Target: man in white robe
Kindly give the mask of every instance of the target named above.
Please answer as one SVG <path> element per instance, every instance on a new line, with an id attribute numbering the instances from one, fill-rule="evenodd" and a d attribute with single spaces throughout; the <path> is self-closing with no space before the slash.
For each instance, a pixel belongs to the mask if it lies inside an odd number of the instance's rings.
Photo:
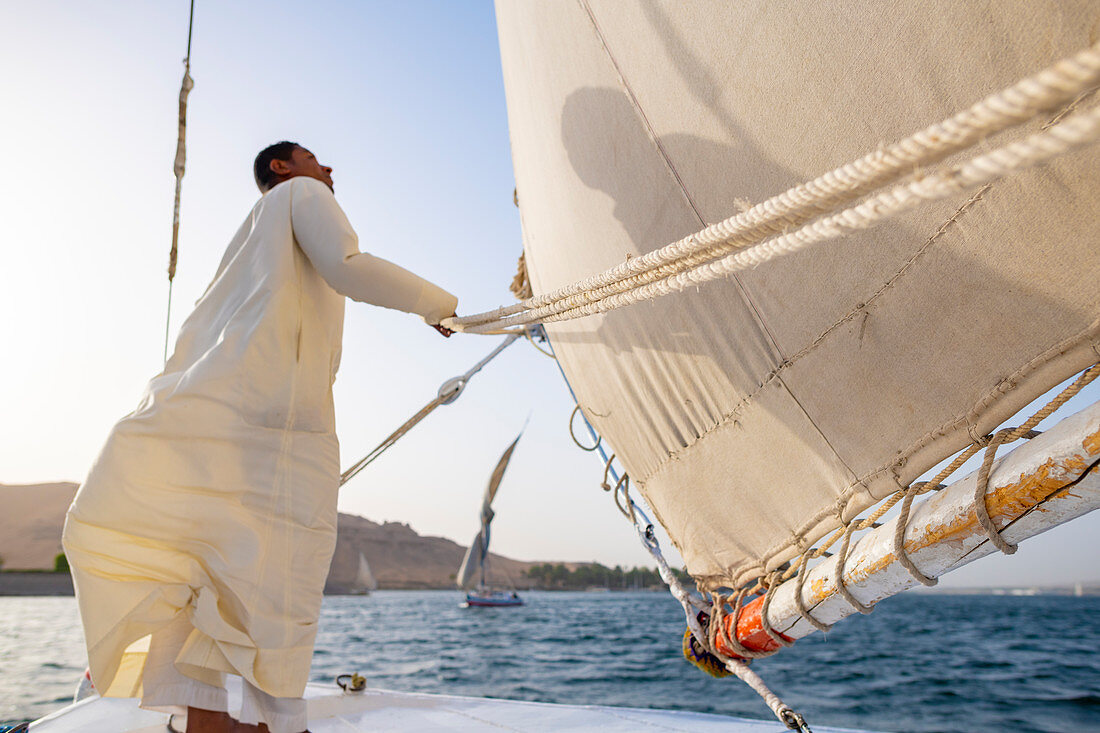
<path id="1" fill-rule="evenodd" d="M 150 382 L 138 407 L 115 425 L 68 513 L 63 537 L 84 625 L 92 680 L 102 695 L 141 697 L 143 707 L 189 713 L 187 731 L 271 730 L 275 733 L 296 733 L 306 728 L 305 703 L 300 699 L 307 681 L 323 587 L 336 540 L 339 459 L 331 389 L 340 358 L 345 298 L 417 314 L 431 325 L 456 312 L 456 297 L 396 265 L 359 251 L 357 237 L 334 197 L 330 170 L 295 143 L 278 143 L 258 155 L 255 173 L 262 195 L 230 243 L 213 280 L 181 328 L 174 351 L 163 372 Z M 229 716 L 224 681 L 227 673 L 243 678 L 244 699 L 238 728 Z"/>

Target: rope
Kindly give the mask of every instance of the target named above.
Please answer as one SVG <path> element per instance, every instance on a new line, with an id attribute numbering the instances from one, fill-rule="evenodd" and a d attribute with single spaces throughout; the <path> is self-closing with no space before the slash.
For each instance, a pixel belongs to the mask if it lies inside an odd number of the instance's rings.
<path id="1" fill-rule="evenodd" d="M 1100 365 L 1094 365 L 1082 373 L 1075 380 L 1039 411 L 1017 428 L 1001 430 L 988 438 L 988 443 L 976 481 L 974 497 L 974 508 L 980 524 L 992 543 L 1004 554 L 1013 554 L 1018 547 L 1004 540 L 988 514 L 987 495 L 990 474 L 997 448 L 1002 444 L 1014 441 L 1021 438 L 1031 439 L 1040 435 L 1033 428 L 1100 375 Z"/>
<path id="2" fill-rule="evenodd" d="M 779 649 L 766 651 L 751 649 L 743 645 L 737 637 L 736 628 L 744 606 L 743 601 L 748 589 L 743 587 L 739 590 L 731 605 L 728 597 L 722 597 L 719 593 L 712 594 L 712 608 L 710 628 L 710 649 L 718 657 L 719 641 L 725 646 L 735 651 L 738 656 L 748 660 L 770 656 L 774 654 Z M 734 610 L 732 625 L 728 624 L 725 608 L 729 603 Z M 728 633 L 731 625 L 734 633 Z"/>
<path id="3" fill-rule="evenodd" d="M 796 607 L 800 617 L 812 625 L 816 629 L 824 634 L 831 630 L 831 625 L 823 623 L 811 615 L 807 609 L 803 597 L 803 588 L 806 576 L 808 573 L 808 556 L 814 548 L 810 548 L 803 554 L 801 562 L 802 571 L 798 573 L 795 594 Z"/>
<path id="4" fill-rule="evenodd" d="M 656 564 L 659 575 L 683 610 L 690 640 L 685 634 L 683 646 L 685 657 L 714 675 L 712 660 L 700 658 L 695 649 L 697 645 L 705 656 L 709 654 L 761 696 L 779 720 L 790 729 L 810 733 L 804 719 L 789 707 L 764 684 L 760 677 L 750 670 L 746 664 L 717 653 L 707 629 L 703 628 L 700 618 L 711 610 L 702 595 L 685 587 L 676 576 L 663 554 L 652 522 L 643 510 L 624 491 L 630 512 L 624 512 L 618 498 L 619 486 L 629 481 L 628 473 L 618 474 L 612 465 L 615 455 L 608 456 L 602 444 L 602 438 L 585 418 L 585 424 L 604 463 L 601 487 L 604 491 L 613 491 L 608 478 L 615 481 L 613 494 L 618 507 L 631 522 L 642 544 Z M 562 369 L 562 376 L 575 403 L 579 404 L 571 386 Z M 769 652 L 758 653 L 746 649 L 746 659 L 756 654 L 766 656 Z M 740 643 L 733 639 L 730 647 L 737 648 Z M 780 637 L 780 643 L 786 645 L 791 643 Z M 553 352 L 553 344 L 547 340 L 548 348 Z M 765 627 L 768 621 L 762 616 Z M 714 628 L 712 620 L 710 628 Z"/>
<path id="5" fill-rule="evenodd" d="M 769 689 L 760 677 L 743 662 L 724 655 L 717 651 L 713 634 L 722 633 L 724 641 L 740 655 L 747 659 L 769 656 L 776 651 L 758 651 L 745 648 L 736 638 L 736 627 L 733 634 L 727 634 L 723 620 L 724 602 L 717 594 L 712 595 L 712 603 L 709 607 L 701 595 L 686 588 L 674 574 L 663 554 L 651 520 L 628 494 L 629 477 L 627 473 L 618 474 L 612 466 L 615 455 L 606 456 L 601 447 L 602 439 L 586 420 L 586 424 L 605 460 L 601 488 L 612 493 L 618 509 L 633 525 L 643 546 L 649 553 L 657 565 L 658 573 L 674 598 L 681 604 L 690 636 L 694 638 L 695 644 L 685 635 L 683 647 L 685 657 L 704 670 L 718 676 L 713 664 L 705 656 L 710 655 L 757 693 L 782 723 L 792 730 L 810 733 L 810 729 L 803 718 Z M 774 589 L 769 589 L 760 615 L 765 629 L 782 647 L 792 643 L 770 629 L 766 617 L 767 606 Z M 735 606 L 739 615 L 746 589 L 739 592 Z M 710 621 L 706 630 L 700 621 L 700 615 L 707 617 L 709 611 Z M 703 650 L 702 655 L 694 648 L 696 644 Z M 609 477 L 616 482 L 613 488 L 609 483 Z M 623 501 L 619 502 L 620 486 Z"/>
<path id="6" fill-rule="evenodd" d="M 943 480 L 954 472 L 981 449 L 987 449 L 976 482 L 974 507 L 980 522 L 993 543 L 1004 552 L 1001 543 L 1014 551 L 1015 547 L 1004 540 L 990 518 L 985 503 L 990 473 L 997 446 L 1023 438 L 1030 439 L 1040 435 L 1033 428 L 1100 376 L 1100 362 L 1086 369 L 1067 387 L 1018 427 L 1003 429 L 992 435 L 979 436 L 931 480 L 914 483 L 893 495 L 866 518 L 847 522 L 821 545 L 807 550 L 785 572 L 774 571 L 751 587 L 742 586 L 731 605 L 730 598 L 712 592 L 708 628 L 705 636 L 699 637 L 700 624 L 687 603 L 682 602 L 689 621 L 689 629 L 706 653 L 721 661 L 727 670 L 746 683 L 764 699 L 780 721 L 793 730 L 808 731 L 805 721 L 771 692 L 743 661 L 726 656 L 719 650 L 720 644 L 746 660 L 773 655 L 779 650 L 759 651 L 747 648 L 736 637 L 736 621 L 740 616 L 744 598 L 761 590 L 766 591 L 760 611 L 761 628 L 780 648 L 793 643 L 772 627 L 768 617 L 771 600 L 781 583 L 798 573 L 794 597 L 799 616 L 818 629 L 825 633 L 832 627 L 819 621 L 806 610 L 802 593 L 810 558 L 828 556 L 827 548 L 843 537 L 835 574 L 837 591 L 852 607 L 865 614 L 874 610 L 853 597 L 843 578 L 853 531 L 879 526 L 877 520 L 900 500 L 902 505 L 894 540 L 896 557 L 916 579 L 926 578 L 927 584 L 935 584 L 937 580 L 923 575 L 904 551 L 903 541 L 914 496 L 944 488 Z M 702 659 L 697 651 L 690 651 L 685 637 L 685 655 L 697 666 L 714 674 L 707 659 Z M 682 586 L 673 578 L 669 585 L 675 596 Z M 728 624 L 727 604 L 734 608 L 734 624 Z"/>
<path id="7" fill-rule="evenodd" d="M 651 253 L 633 258 L 600 274 L 545 295 L 534 297 L 512 306 L 445 321 L 445 327 L 477 333 L 510 325 L 575 319 L 657 297 L 714 279 L 834 236 L 814 239 L 790 250 L 790 242 L 755 253 L 760 258 L 738 263 L 726 260 L 706 277 L 704 264 L 807 221 L 910 174 L 914 169 L 940 161 L 952 154 L 970 148 L 988 136 L 1020 124 L 1045 111 L 1072 100 L 1100 84 L 1100 43 L 985 99 L 965 111 L 764 202 L 740 214 Z M 872 217 L 860 206 L 845 212 L 836 227 L 852 216 L 859 224 L 852 229 L 865 228 L 912 207 L 920 200 L 941 198 L 980 184 L 972 183 L 960 187 L 956 169 L 940 175 L 923 177 L 909 185 L 909 193 L 894 192 L 905 198 L 918 198 L 884 216 Z M 1046 160 L 1095 139 L 1095 132 L 1081 129 L 1087 122 L 1073 125 L 1050 139 L 1069 147 L 1038 158 L 1024 153 L 1024 160 L 1014 161 L 1012 144 L 971 162 L 980 167 L 993 162 L 987 182 Z M 887 199 L 874 204 L 889 210 L 896 205 Z M 1045 131 L 1050 132 L 1068 120 L 1060 120 Z M 695 277 L 674 279 L 694 271 Z"/>
<path id="8" fill-rule="evenodd" d="M 344 485 L 367 466 L 379 457 L 428 415 L 444 402 L 443 398 L 438 396 L 423 407 L 409 419 L 388 436 L 378 445 L 362 458 L 343 472 L 340 477 L 340 486 Z"/>
<path id="9" fill-rule="evenodd" d="M 539 353 L 555 360 L 556 358 L 552 351 L 543 348 L 538 345 L 538 341 L 547 342 L 548 338 L 543 327 L 535 325 L 524 329 L 523 333 L 533 348 Z"/>
<path id="10" fill-rule="evenodd" d="M 852 595 L 844 579 L 845 566 L 847 561 L 851 535 L 856 526 L 854 522 L 849 522 L 845 530 L 842 546 L 838 556 L 836 575 L 836 585 L 839 593 L 850 605 L 864 615 L 871 613 L 873 608 L 863 604 Z"/>
<path id="11" fill-rule="evenodd" d="M 779 698 L 747 664 L 737 660 L 730 659 L 725 660 L 726 668 L 758 694 L 781 722 L 790 729 L 806 733 L 810 733 L 810 729 L 801 715 L 797 713 Z"/>
<path id="12" fill-rule="evenodd" d="M 875 196 L 858 205 L 815 221 L 789 233 L 772 238 L 713 261 L 679 271 L 663 279 L 577 307 L 565 309 L 556 304 L 479 325 L 464 326 L 449 318 L 445 327 L 476 333 L 535 322 L 548 323 L 594 315 L 695 287 L 800 251 L 811 246 L 875 227 L 924 203 L 943 199 L 981 187 L 1006 176 L 1046 162 L 1067 152 L 1092 143 L 1100 136 L 1100 107 L 1067 118 L 1046 130 L 974 158 L 961 165 L 923 175 L 910 182 Z"/>
<path id="13" fill-rule="evenodd" d="M 505 349 L 519 338 L 522 333 L 515 333 L 508 336 L 491 352 L 462 375 L 448 380 L 440 386 L 437 396 L 429 402 L 362 458 L 343 472 L 340 477 L 339 485 L 343 486 L 368 465 L 379 457 L 402 437 L 438 407 L 454 402 L 460 395 L 471 378 Z"/>
<path id="14" fill-rule="evenodd" d="M 871 514 L 864 518 L 847 522 L 810 552 L 782 573 L 778 581 L 786 581 L 802 570 L 805 557 L 814 558 L 828 555 L 827 550 L 839 539 L 843 538 L 836 574 L 838 591 L 845 600 L 862 613 L 871 611 L 852 596 L 843 579 L 851 535 L 855 531 L 879 527 L 878 519 L 900 502 L 902 503 L 894 536 L 895 555 L 903 566 L 919 582 L 933 586 L 937 581 L 924 575 L 912 562 L 905 550 L 903 540 L 907 530 L 912 501 L 916 496 L 945 488 L 943 481 L 984 448 L 989 449 L 997 435 L 983 436 L 972 434 L 972 442 L 930 480 L 918 482 L 899 490 L 879 504 Z M 1017 428 L 1002 431 L 1005 435 L 996 445 L 1000 445 L 1021 438 L 1035 437 L 1039 434 L 1032 429 L 1052 414 L 1086 386 L 1100 376 L 1100 362 L 1088 368 L 1072 383 Z M 991 521 L 987 528 L 981 518 L 988 486 L 988 475 L 983 478 L 979 472 L 974 504 L 975 510 L 986 532 L 991 536 L 998 533 Z M 760 580 L 747 592 L 754 593 L 764 590 L 775 584 L 765 580 Z M 769 630 L 765 608 L 762 612 L 765 631 Z M 779 641 L 778 635 L 769 634 L 774 640 Z"/>
<path id="15" fill-rule="evenodd" d="M 591 446 L 584 446 L 576 436 L 574 426 L 575 417 L 581 410 L 581 406 L 577 403 L 569 418 L 569 434 L 575 444 L 581 449 L 587 452 L 592 452 L 597 450 L 600 446 L 602 438 L 597 436 L 595 443 Z M 582 417 L 587 425 L 589 424 L 586 418 Z M 611 459 L 607 459 L 609 465 Z M 606 479 L 606 471 L 605 476 Z"/>
<path id="16" fill-rule="evenodd" d="M 173 282 L 176 271 L 178 255 L 178 239 L 180 220 L 180 207 L 182 180 L 185 172 L 186 154 L 186 133 L 187 101 L 194 84 L 190 71 L 190 62 L 194 9 L 194 0 L 191 0 L 189 16 L 187 50 L 184 62 L 185 69 L 179 94 L 178 129 L 177 148 L 174 160 L 173 170 L 175 178 L 172 237 L 168 271 L 169 284 L 166 317 L 164 351 L 163 358 L 166 363 L 169 341 Z"/>
<path id="17" fill-rule="evenodd" d="M 790 646 L 793 642 L 785 637 L 779 632 L 773 628 L 768 617 L 768 613 L 772 599 L 779 584 L 777 577 L 777 573 L 773 571 L 768 577 L 763 601 L 760 612 L 761 624 L 763 631 L 768 635 L 770 639 L 781 647 Z"/>

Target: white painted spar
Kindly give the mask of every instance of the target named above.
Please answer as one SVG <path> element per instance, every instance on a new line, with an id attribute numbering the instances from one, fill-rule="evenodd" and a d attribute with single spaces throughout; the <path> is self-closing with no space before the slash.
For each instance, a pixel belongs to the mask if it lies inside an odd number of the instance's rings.
<path id="1" fill-rule="evenodd" d="M 306 689 L 310 732 L 319 733 L 434 731 L 516 731 L 531 732 L 556 731 L 612 733 L 644 730 L 689 731 L 700 733 L 778 733 L 787 729 L 776 721 L 753 720 L 693 712 L 583 705 L 568 705 L 372 690 L 348 694 L 331 685 L 309 684 Z M 78 702 L 31 725 L 31 733 L 165 733 L 169 715 L 139 709 L 135 698 L 91 698 Z M 230 677 L 230 710 L 239 709 L 240 690 Z M 845 733 L 842 729 L 814 727 L 816 733 Z M 184 730 L 186 720 L 178 716 L 172 722 L 176 730 Z"/>
<path id="2" fill-rule="evenodd" d="M 1015 544 L 1100 507 L 1100 402 L 1062 420 L 1045 433 L 1018 446 L 994 462 L 986 494 L 991 518 L 1007 542 Z M 924 575 L 935 577 L 997 551 L 978 523 L 973 501 L 977 478 L 976 471 L 914 506 L 905 536 L 907 553 Z M 893 550 L 897 518 L 866 534 L 851 548 L 843 579 L 855 599 L 866 606 L 919 584 L 899 562 Z M 836 574 L 839 556 L 832 556 L 809 571 L 802 592 L 806 609 L 818 620 L 828 625 L 857 612 L 837 591 Z M 795 601 L 796 583 L 792 578 L 777 589 L 767 615 L 772 626 L 792 638 L 800 638 L 816 630 L 799 615 Z"/>

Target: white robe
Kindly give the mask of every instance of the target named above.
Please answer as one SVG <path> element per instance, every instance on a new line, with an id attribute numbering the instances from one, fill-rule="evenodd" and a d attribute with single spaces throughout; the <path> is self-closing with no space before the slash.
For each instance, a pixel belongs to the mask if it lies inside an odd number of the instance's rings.
<path id="1" fill-rule="evenodd" d="M 117 422 L 69 510 L 63 542 L 71 566 L 86 636 L 92 680 L 103 695 L 139 696 L 147 638 L 184 613 L 194 628 L 175 663 L 180 672 L 209 684 L 220 684 L 224 673 L 237 674 L 276 698 L 300 696 L 307 680 L 323 588 L 336 537 L 339 460 L 331 389 L 340 358 L 345 297 L 421 315 L 431 324 L 455 312 L 454 296 L 391 263 L 358 251 L 358 239 L 327 185 L 300 176 L 278 185 L 261 198 L 231 241 L 213 281 L 183 325 L 166 370 L 151 381 L 137 409 Z"/>

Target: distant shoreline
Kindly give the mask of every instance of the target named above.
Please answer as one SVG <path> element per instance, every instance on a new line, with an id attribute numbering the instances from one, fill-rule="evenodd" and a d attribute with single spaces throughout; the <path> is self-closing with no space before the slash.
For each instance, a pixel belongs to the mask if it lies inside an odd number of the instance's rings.
<path id="1" fill-rule="evenodd" d="M 0 571 L 0 597 L 51 596 L 74 596 L 72 579 L 68 573 L 47 571 L 12 571 Z M 1074 596 L 1076 591 L 1075 585 L 1043 588 L 960 588 L 914 589 L 919 594 L 1009 596 L 1015 597 L 1036 595 L 1047 596 Z M 458 591 L 452 586 L 429 586 L 407 587 L 383 587 L 379 590 L 409 591 L 414 590 L 445 590 Z M 1100 596 L 1100 584 L 1082 584 L 1081 596 Z M 519 588 L 521 592 L 536 590 L 544 592 L 584 592 L 585 589 L 534 588 Z M 603 592 L 643 591 L 652 589 L 593 588 L 588 590 Z M 330 590 L 325 595 L 334 596 L 347 595 L 342 592 Z"/>
<path id="2" fill-rule="evenodd" d="M 70 574 L 66 572 L 40 571 L 2 571 L 0 575 L 0 596 L 74 596 L 73 584 Z"/>

